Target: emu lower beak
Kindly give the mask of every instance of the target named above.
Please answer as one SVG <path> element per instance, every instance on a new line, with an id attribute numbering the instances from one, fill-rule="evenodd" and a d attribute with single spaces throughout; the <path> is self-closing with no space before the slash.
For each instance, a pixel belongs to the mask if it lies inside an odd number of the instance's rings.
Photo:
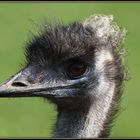
<path id="1" fill-rule="evenodd" d="M 8 80 L 4 83 L 0 85 L 0 98 L 5 97 L 28 97 L 45 96 L 49 96 L 47 97 L 51 96 L 52 98 L 53 94 L 50 94 L 50 90 L 54 89 L 53 88 L 53 85 L 50 86 L 48 83 L 48 85 L 44 83 L 45 84 L 38 84 L 40 83 L 32 84 L 26 81 L 25 79 L 27 78 L 21 73 L 23 72 L 20 72 L 14 76 L 12 76 L 12 78 Z"/>

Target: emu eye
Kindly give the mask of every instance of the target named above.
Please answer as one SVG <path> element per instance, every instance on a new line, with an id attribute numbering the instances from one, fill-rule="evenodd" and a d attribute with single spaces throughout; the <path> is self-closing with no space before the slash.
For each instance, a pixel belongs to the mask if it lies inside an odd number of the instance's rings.
<path id="1" fill-rule="evenodd" d="M 81 63 L 74 63 L 70 65 L 69 66 L 67 70 L 67 75 L 71 78 L 78 78 L 84 74 L 86 70 L 87 66 L 85 64 Z"/>

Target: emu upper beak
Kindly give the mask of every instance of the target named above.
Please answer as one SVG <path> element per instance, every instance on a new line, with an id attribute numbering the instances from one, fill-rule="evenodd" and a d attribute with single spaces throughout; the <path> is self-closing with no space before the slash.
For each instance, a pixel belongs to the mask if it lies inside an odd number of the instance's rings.
<path id="1" fill-rule="evenodd" d="M 45 96 L 49 96 L 47 97 L 51 96 L 52 98 L 53 94 L 50 93 L 51 89 L 52 91 L 54 87 L 53 84 L 50 84 L 46 82 L 46 83 L 41 84 L 37 83 L 33 84 L 29 83 L 26 79 L 27 79 L 25 75 L 24 76 L 23 72 L 19 72 L 19 73 L 15 75 L 4 83 L 0 85 L 0 98 L 5 97 L 28 97 Z"/>

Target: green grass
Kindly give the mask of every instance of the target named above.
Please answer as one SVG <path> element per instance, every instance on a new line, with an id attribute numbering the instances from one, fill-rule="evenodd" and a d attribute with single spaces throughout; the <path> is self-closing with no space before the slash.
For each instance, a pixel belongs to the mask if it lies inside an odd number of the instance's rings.
<path id="1" fill-rule="evenodd" d="M 128 50 L 128 54 L 126 59 L 132 79 L 125 84 L 125 88 L 122 103 L 122 107 L 126 109 L 122 112 L 119 116 L 114 123 L 115 124 L 112 130 L 111 137 L 140 137 L 140 113 L 139 109 L 140 103 L 140 88 L 139 83 L 140 77 L 139 73 L 140 69 L 140 3 L 112 2 L 105 2 L 107 3 L 99 2 L 72 2 L 51 2 L 27 2 L 10 2 L 1 2 L 0 5 L 0 82 L 5 80 L 18 71 L 22 67 L 19 65 L 24 64 L 24 59 L 25 59 L 23 54 L 25 41 L 31 36 L 29 31 L 33 32 L 37 32 L 37 26 L 43 18 L 48 18 L 48 20 L 57 19 L 62 19 L 64 23 L 68 23 L 77 20 L 82 21 L 86 18 L 92 14 L 114 14 L 115 20 L 121 27 L 125 27 L 128 31 L 128 34 L 124 46 Z M 56 115 L 55 106 L 40 98 L 22 98 L 18 99 L 0 99 L 0 137 L 50 137 L 53 129 L 52 127 L 55 121 Z"/>

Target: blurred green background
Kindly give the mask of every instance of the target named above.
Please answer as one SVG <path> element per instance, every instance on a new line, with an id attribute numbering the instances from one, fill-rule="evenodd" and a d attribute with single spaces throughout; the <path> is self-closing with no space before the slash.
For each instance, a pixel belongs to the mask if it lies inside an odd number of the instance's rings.
<path id="1" fill-rule="evenodd" d="M 0 82 L 4 81 L 19 70 L 24 63 L 25 58 L 23 54 L 24 46 L 25 42 L 31 35 L 30 31 L 34 33 L 37 31 L 37 25 L 40 24 L 43 18 L 54 19 L 62 19 L 64 23 L 68 23 L 77 20 L 82 21 L 89 16 L 93 14 L 113 14 L 116 22 L 122 27 L 124 27 L 128 30 L 128 34 L 124 44 L 124 46 L 128 52 L 127 55 L 126 60 L 131 76 L 131 80 L 126 82 L 125 83 L 124 96 L 123 94 L 122 106 L 123 110 L 119 116 L 115 121 L 110 137 L 120 138 L 125 137 L 140 137 L 140 87 L 139 83 L 140 73 L 139 75 L 140 69 L 140 3 L 124 2 L 82 2 L 18 2 L 1 2 L 0 5 Z M 19 98 L 15 99 L 14 98 L 10 99 L 0 99 L 0 137 L 52 137 L 53 125 L 56 119 L 56 115 L 55 106 L 51 104 L 47 101 L 41 98 Z"/>

